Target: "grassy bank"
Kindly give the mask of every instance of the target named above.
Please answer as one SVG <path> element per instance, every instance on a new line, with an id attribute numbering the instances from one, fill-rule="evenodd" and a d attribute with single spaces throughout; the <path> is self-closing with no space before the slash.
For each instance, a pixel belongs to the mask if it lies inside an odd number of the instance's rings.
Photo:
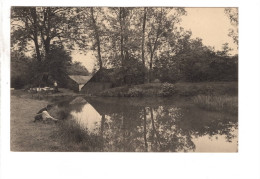
<path id="1" fill-rule="evenodd" d="M 238 112 L 238 97 L 236 96 L 213 96 L 199 95 L 193 98 L 193 102 L 199 107 L 206 110 L 213 111 L 224 111 L 233 114 L 237 114 Z"/>
<path id="2" fill-rule="evenodd" d="M 80 137 L 82 137 L 81 130 L 78 130 L 75 126 L 71 126 L 68 120 L 62 120 L 67 117 L 64 111 L 53 108 L 49 112 L 52 116 L 61 120 L 57 123 L 51 121 L 43 122 L 41 121 L 37 122 L 33 122 L 35 114 L 42 108 L 49 104 L 50 101 L 27 98 L 23 92 L 18 91 L 15 95 L 11 95 L 11 120 L 10 124 L 11 128 L 11 139 L 10 143 L 11 151 L 75 151 L 87 151 L 82 146 Z M 21 96 L 17 96 L 19 93 Z"/>
<path id="3" fill-rule="evenodd" d="M 178 96 L 182 96 L 189 97 L 199 95 L 230 95 L 234 96 L 238 94 L 238 83 L 236 82 L 203 82 L 201 83 L 178 83 L 174 84 L 166 83 L 153 83 L 131 86 L 126 86 L 114 88 L 106 90 L 101 93 L 97 94 L 98 96 L 113 97 L 153 97 L 157 96 L 161 97 Z"/>
<path id="4" fill-rule="evenodd" d="M 91 151 L 101 151 L 102 138 L 97 134 L 90 133 L 87 129 L 82 127 L 79 123 L 72 119 L 67 119 L 69 120 L 64 120 L 60 123 L 58 124 L 59 130 L 59 135 L 58 137 L 63 141 L 66 146 L 66 150 L 65 148 L 62 150 L 73 151 L 77 151 L 81 152 L 86 151 L 84 152 Z"/>
<path id="5" fill-rule="evenodd" d="M 88 131 L 82 130 L 79 125 L 79 124 L 72 120 L 64 119 L 68 117 L 66 111 L 53 109 L 49 113 L 54 117 L 61 120 L 56 123 L 52 121 L 43 122 L 41 121 L 37 122 L 33 122 L 35 114 L 42 108 L 46 106 L 49 102 L 45 100 L 32 99 L 25 97 L 23 93 L 17 92 L 22 96 L 11 95 L 11 108 L 10 135 L 11 133 L 10 147 L 11 151 L 34 151 L 38 152 L 53 151 L 92 151 L 97 150 L 90 147 L 91 146 L 96 146 L 92 144 L 100 141 L 99 137 L 88 133 Z"/>
<path id="6" fill-rule="evenodd" d="M 16 90 L 11 90 L 11 95 L 13 96 L 25 98 L 29 99 L 44 100 L 51 98 L 53 98 L 58 97 L 56 98 L 64 97 L 68 97 L 83 96 L 83 94 L 77 93 L 69 89 L 61 88 L 59 88 L 59 92 L 57 93 L 43 94 L 45 93 L 30 93 L 26 90 L 22 89 Z"/>
<path id="7" fill-rule="evenodd" d="M 38 122 L 33 122 L 35 114 L 42 108 L 48 104 L 48 102 L 43 100 L 37 100 L 22 98 L 15 96 L 11 96 L 11 119 L 10 123 L 11 127 L 11 151 L 56 151 L 60 148 L 61 144 L 55 139 L 55 135 L 58 131 L 56 124 L 52 122 L 48 123 Z"/>

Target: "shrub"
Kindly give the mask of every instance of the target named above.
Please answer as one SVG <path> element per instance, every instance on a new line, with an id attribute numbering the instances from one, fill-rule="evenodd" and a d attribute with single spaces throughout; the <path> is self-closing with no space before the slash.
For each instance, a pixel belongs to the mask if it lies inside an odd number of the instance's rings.
<path id="1" fill-rule="evenodd" d="M 136 88 L 131 88 L 130 90 L 129 88 L 128 94 L 127 92 L 126 96 L 133 97 L 139 97 L 143 96 L 143 92 L 142 89 Z"/>
<path id="2" fill-rule="evenodd" d="M 159 92 L 159 96 L 165 96 L 163 97 L 172 96 L 176 94 L 176 88 L 174 84 L 167 83 L 163 83 L 162 88 Z"/>

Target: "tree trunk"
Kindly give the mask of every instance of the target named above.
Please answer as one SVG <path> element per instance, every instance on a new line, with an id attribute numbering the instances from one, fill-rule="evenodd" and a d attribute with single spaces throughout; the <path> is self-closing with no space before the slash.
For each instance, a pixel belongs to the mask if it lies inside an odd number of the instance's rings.
<path id="1" fill-rule="evenodd" d="M 47 37 L 44 42 L 44 46 L 46 54 L 46 58 L 49 54 L 50 50 L 50 39 L 51 38 Z"/>
<path id="2" fill-rule="evenodd" d="M 143 73 L 144 83 L 145 81 L 145 60 L 144 56 L 145 52 L 144 48 L 145 38 L 145 33 L 146 19 L 146 7 L 144 7 L 143 23 L 142 40 L 142 57 L 143 69 Z"/>
<path id="3" fill-rule="evenodd" d="M 51 43 L 50 31 L 51 21 L 50 23 L 51 17 L 51 11 L 50 7 L 48 7 L 44 10 L 43 23 L 43 24 L 41 28 L 41 37 L 43 42 L 45 53 L 45 59 L 48 59 L 48 57 L 50 50 L 50 41 Z M 47 37 L 44 37 L 45 36 Z"/>
<path id="4" fill-rule="evenodd" d="M 37 36 L 34 35 L 34 40 L 33 40 L 35 45 L 36 55 L 38 61 L 40 62 L 41 60 L 41 56 L 39 48 L 38 40 Z"/>
<path id="5" fill-rule="evenodd" d="M 119 16 L 120 24 L 120 43 L 121 59 L 121 64 L 124 69 L 124 37 L 123 32 L 124 34 L 123 29 L 123 10 L 120 6 Z"/>
<path id="6" fill-rule="evenodd" d="M 153 61 L 153 52 L 151 52 L 150 57 L 149 70 L 148 81 L 150 84 L 151 81 L 152 75 L 152 71 L 153 65 L 152 67 Z"/>
<path id="7" fill-rule="evenodd" d="M 155 41 L 154 40 L 154 45 L 152 46 L 151 42 L 150 45 L 150 63 L 149 76 L 149 80 L 147 81 L 151 82 L 152 72 L 152 66 L 154 54 L 157 49 L 158 45 L 158 41 L 162 32 L 161 31 L 162 20 L 163 12 L 163 8 L 161 8 L 161 13 L 159 17 L 157 18 L 161 18 L 158 20 L 160 20 L 158 25 L 158 29 L 157 29 Z"/>
<path id="8" fill-rule="evenodd" d="M 31 11 L 31 15 L 33 19 L 33 39 L 35 46 L 35 48 L 37 59 L 40 63 L 41 60 L 40 47 L 39 48 L 38 37 L 38 26 L 37 22 L 38 23 L 37 19 L 36 8 L 32 8 Z"/>
<path id="9" fill-rule="evenodd" d="M 95 39 L 97 43 L 97 47 L 98 48 L 97 50 L 98 54 L 99 66 L 101 70 L 103 66 L 102 61 L 101 53 L 100 42 L 100 38 L 98 29 L 95 18 L 94 17 L 94 10 L 92 6 L 91 9 L 91 16 L 94 29 L 95 33 Z"/>

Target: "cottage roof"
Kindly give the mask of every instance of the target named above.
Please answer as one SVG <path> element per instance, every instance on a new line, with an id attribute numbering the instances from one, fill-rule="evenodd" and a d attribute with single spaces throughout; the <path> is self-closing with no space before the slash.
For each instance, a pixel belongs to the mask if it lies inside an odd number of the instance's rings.
<path id="1" fill-rule="evenodd" d="M 75 75 L 70 75 L 68 76 L 78 84 L 86 84 L 92 77 L 93 76 L 89 76 Z"/>

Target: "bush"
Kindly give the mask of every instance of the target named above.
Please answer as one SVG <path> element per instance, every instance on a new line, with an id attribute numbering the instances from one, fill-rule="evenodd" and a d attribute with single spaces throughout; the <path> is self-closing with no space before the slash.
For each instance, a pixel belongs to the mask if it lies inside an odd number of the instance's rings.
<path id="1" fill-rule="evenodd" d="M 129 90 L 127 94 L 127 96 L 132 97 L 142 97 L 143 96 L 143 92 L 142 89 L 136 88 L 133 88 L 129 89 Z"/>
<path id="2" fill-rule="evenodd" d="M 162 88 L 159 92 L 159 96 L 167 97 L 168 96 L 172 96 L 176 94 L 176 88 L 174 84 L 167 83 L 163 83 Z"/>
<path id="3" fill-rule="evenodd" d="M 11 80 L 11 87 L 17 89 L 22 89 L 26 84 L 26 80 L 25 80 L 20 76 L 16 76 L 18 77 L 12 77 Z"/>

